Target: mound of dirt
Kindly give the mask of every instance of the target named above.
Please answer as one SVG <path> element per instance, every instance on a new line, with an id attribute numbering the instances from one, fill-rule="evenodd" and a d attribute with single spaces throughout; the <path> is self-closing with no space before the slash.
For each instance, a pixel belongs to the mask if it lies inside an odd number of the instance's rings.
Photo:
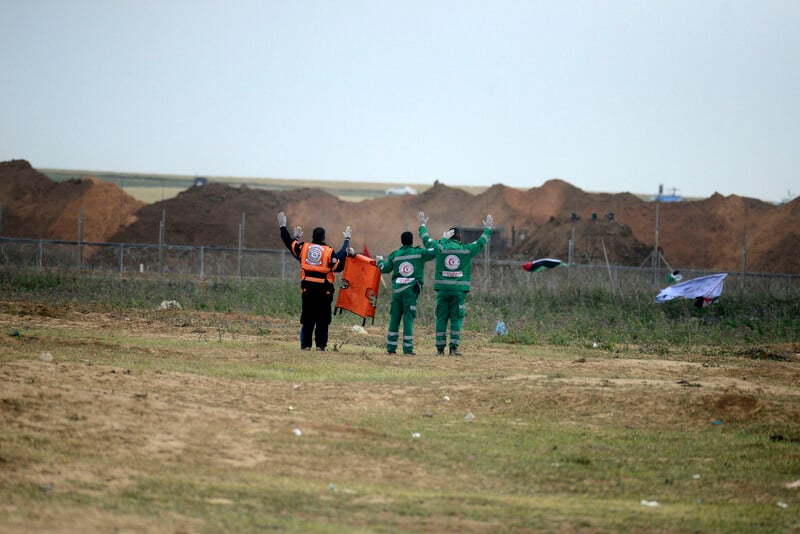
<path id="1" fill-rule="evenodd" d="M 497 184 L 477 195 L 436 182 L 420 195 L 383 197 L 353 202 L 344 201 L 318 188 L 274 191 L 213 183 L 189 188 L 176 197 L 145 206 L 114 185 L 91 178 L 54 183 L 22 160 L 0 163 L 0 200 L 4 205 L 2 232 L 6 236 L 76 240 L 80 209 L 85 209 L 85 241 L 158 243 L 161 220 L 165 222 L 165 243 L 179 245 L 238 246 L 241 224 L 246 248 L 282 248 L 275 214 L 286 211 L 289 226 L 303 226 L 307 238 L 316 225 L 327 228 L 329 245 L 339 246 L 345 226 L 353 227 L 353 247 L 383 255 L 398 247 L 400 232 L 417 229 L 416 213 L 423 210 L 429 218 L 428 229 L 436 237 L 453 225 L 463 228 L 465 237 L 479 233 L 486 214 L 493 214 L 496 228 L 491 241 L 491 256 L 527 260 L 548 256 L 567 259 L 570 238 L 574 238 L 573 259 L 577 262 L 609 262 L 632 266 L 641 266 L 655 246 L 658 216 L 658 246 L 673 268 L 741 271 L 744 247 L 749 272 L 800 274 L 800 197 L 780 207 L 754 199 L 716 194 L 706 200 L 665 203 L 647 202 L 629 193 L 588 193 L 556 178 L 538 187 L 522 190 Z"/>
<path id="2" fill-rule="evenodd" d="M 659 204 L 659 245 L 669 263 L 683 267 L 737 271 L 742 269 L 742 255 L 746 246 L 747 258 L 747 271 L 800 274 L 800 197 L 785 205 L 777 206 L 754 199 L 715 194 L 709 198 L 701 201 Z M 638 206 L 630 206 L 618 211 L 619 219 L 629 225 L 637 238 L 651 246 L 655 243 L 655 215 L 656 207 L 654 203 L 643 203 Z"/>
<path id="3" fill-rule="evenodd" d="M 585 219 L 562 221 L 554 217 L 546 223 L 538 227 L 532 235 L 528 236 L 512 250 L 511 255 L 521 259 L 526 258 L 555 257 L 566 261 L 569 256 L 569 242 L 581 244 L 573 251 L 573 262 L 582 264 L 591 263 L 603 263 L 607 259 L 612 264 L 635 266 L 641 265 L 650 256 L 652 248 L 639 241 L 633 234 L 631 228 L 615 220 L 605 217 L 594 219 Z"/>
<path id="4" fill-rule="evenodd" d="M 115 185 L 92 178 L 56 183 L 32 167 L 29 162 L 22 160 L 0 162 L 0 201 L 3 205 L 2 218 L 2 236 L 9 237 L 57 239 L 78 241 L 79 223 L 83 212 L 83 241 L 96 242 L 105 242 L 120 229 L 135 224 L 136 212 L 145 206 Z"/>
<path id="5" fill-rule="evenodd" d="M 238 246 L 240 225 L 244 225 L 244 243 L 247 248 L 283 248 L 278 231 L 276 214 L 287 207 L 299 204 L 308 205 L 309 211 L 323 213 L 328 209 L 343 210 L 342 201 L 320 189 L 303 189 L 284 191 L 267 191 L 258 189 L 236 188 L 220 184 L 211 183 L 203 186 L 194 186 L 174 198 L 143 206 L 137 213 L 137 219 L 135 223 L 121 229 L 111 237 L 111 242 L 158 243 L 162 217 L 165 222 L 165 240 L 166 244 L 201 246 Z M 311 226 L 306 229 L 311 235 Z"/>

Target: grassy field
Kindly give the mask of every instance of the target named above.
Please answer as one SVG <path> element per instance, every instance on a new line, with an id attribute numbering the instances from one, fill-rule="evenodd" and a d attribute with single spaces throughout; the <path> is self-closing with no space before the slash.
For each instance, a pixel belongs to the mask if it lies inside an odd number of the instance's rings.
<path id="1" fill-rule="evenodd" d="M 37 169 L 55 181 L 63 181 L 91 176 L 117 185 L 133 197 L 147 203 L 153 203 L 174 197 L 194 184 L 195 176 L 155 174 L 142 174 L 101 171 L 50 169 Z M 250 178 L 238 177 L 206 176 L 209 182 L 223 183 L 236 187 L 240 186 L 272 190 L 285 190 L 301 188 L 318 188 L 347 201 L 359 201 L 364 199 L 385 196 L 387 189 L 409 185 L 421 193 L 433 185 L 431 184 L 333 181 L 317 179 Z M 488 188 L 482 186 L 454 186 L 476 195 Z"/>
<path id="2" fill-rule="evenodd" d="M 299 351 L 297 284 L 270 280 L 249 283 L 101 280 L 2 273 L 0 280 L 0 392 L 0 522 L 3 532 L 60 531 L 186 532 L 245 532 L 271 530 L 305 532 L 786 532 L 800 530 L 800 364 L 795 305 L 787 299 L 766 310 L 764 301 L 733 296 L 725 309 L 689 311 L 652 306 L 648 328 L 640 319 L 646 304 L 626 302 L 631 312 L 613 317 L 614 326 L 584 332 L 584 326 L 612 297 L 599 291 L 547 312 L 537 300 L 542 323 L 529 320 L 537 335 L 514 322 L 515 335 L 494 336 L 490 327 L 499 307 L 520 311 L 531 303 L 497 295 L 472 295 L 463 358 L 434 356 L 430 294 L 420 302 L 416 357 L 388 356 L 383 349 L 388 303 L 384 299 L 374 324 L 357 333 L 361 319 L 347 313 L 333 318 L 330 352 L 309 354 Z M 156 309 L 166 296 L 183 303 L 182 309 Z M 731 333 L 747 328 L 758 332 L 746 338 Z M 704 322 L 706 337 L 690 336 Z M 685 343 L 667 341 L 671 336 L 691 338 Z M 764 322 L 758 329 L 741 323 Z"/>

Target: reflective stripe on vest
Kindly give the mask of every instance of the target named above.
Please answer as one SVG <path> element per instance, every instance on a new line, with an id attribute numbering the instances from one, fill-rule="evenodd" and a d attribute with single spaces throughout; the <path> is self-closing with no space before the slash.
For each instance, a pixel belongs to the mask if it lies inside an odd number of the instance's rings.
<path id="1" fill-rule="evenodd" d="M 333 252 L 332 248 L 325 245 L 310 243 L 304 243 L 300 252 L 301 280 L 322 283 L 327 281 L 333 284 L 335 281 L 335 274 L 331 266 L 331 260 Z"/>

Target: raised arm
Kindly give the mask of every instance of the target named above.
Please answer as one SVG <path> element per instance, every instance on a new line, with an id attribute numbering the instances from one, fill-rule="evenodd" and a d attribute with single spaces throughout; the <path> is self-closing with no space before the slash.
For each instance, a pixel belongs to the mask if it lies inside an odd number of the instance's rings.
<path id="1" fill-rule="evenodd" d="M 426 226 L 428 218 L 425 216 L 424 212 L 420 211 L 417 216 L 419 227 L 418 233 L 422 241 L 423 247 L 429 248 L 433 245 L 435 240 L 432 239 L 429 234 Z"/>
<path id="2" fill-rule="evenodd" d="M 339 260 L 344 260 L 347 255 L 347 251 L 350 245 L 351 233 L 351 227 L 347 226 L 343 232 L 344 240 L 341 248 L 333 253 L 334 257 Z"/>
<path id="3" fill-rule="evenodd" d="M 293 239 L 286 227 L 287 221 L 286 216 L 284 212 L 278 212 L 278 222 L 279 222 L 281 238 L 284 244 L 296 259 L 299 259 L 298 247 L 297 246 L 299 237 Z M 298 226 L 295 230 L 295 235 L 298 236 L 298 229 L 300 229 L 299 236 L 302 236 L 302 229 Z"/>
<path id="4" fill-rule="evenodd" d="M 483 251 L 487 244 L 492 232 L 493 218 L 491 215 L 487 215 L 483 222 L 484 230 L 477 240 L 467 245 L 472 253 L 472 255 L 476 255 L 482 251 Z"/>

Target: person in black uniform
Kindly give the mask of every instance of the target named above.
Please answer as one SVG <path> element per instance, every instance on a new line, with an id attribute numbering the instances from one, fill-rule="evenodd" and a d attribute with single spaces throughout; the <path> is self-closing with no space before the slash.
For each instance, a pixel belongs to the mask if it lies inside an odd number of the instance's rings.
<path id="1" fill-rule="evenodd" d="M 328 340 L 328 327 L 331 322 L 335 275 L 342 267 L 347 255 L 352 230 L 348 225 L 344 232 L 344 243 L 337 252 L 325 243 L 325 229 L 319 226 L 313 230 L 311 243 L 301 242 L 302 228 L 297 226 L 291 236 L 286 226 L 287 219 L 284 212 L 278 212 L 278 219 L 282 240 L 294 257 L 300 261 L 301 290 L 302 294 L 301 309 L 301 350 L 311 350 L 313 340 L 317 351 L 325 351 Z"/>

